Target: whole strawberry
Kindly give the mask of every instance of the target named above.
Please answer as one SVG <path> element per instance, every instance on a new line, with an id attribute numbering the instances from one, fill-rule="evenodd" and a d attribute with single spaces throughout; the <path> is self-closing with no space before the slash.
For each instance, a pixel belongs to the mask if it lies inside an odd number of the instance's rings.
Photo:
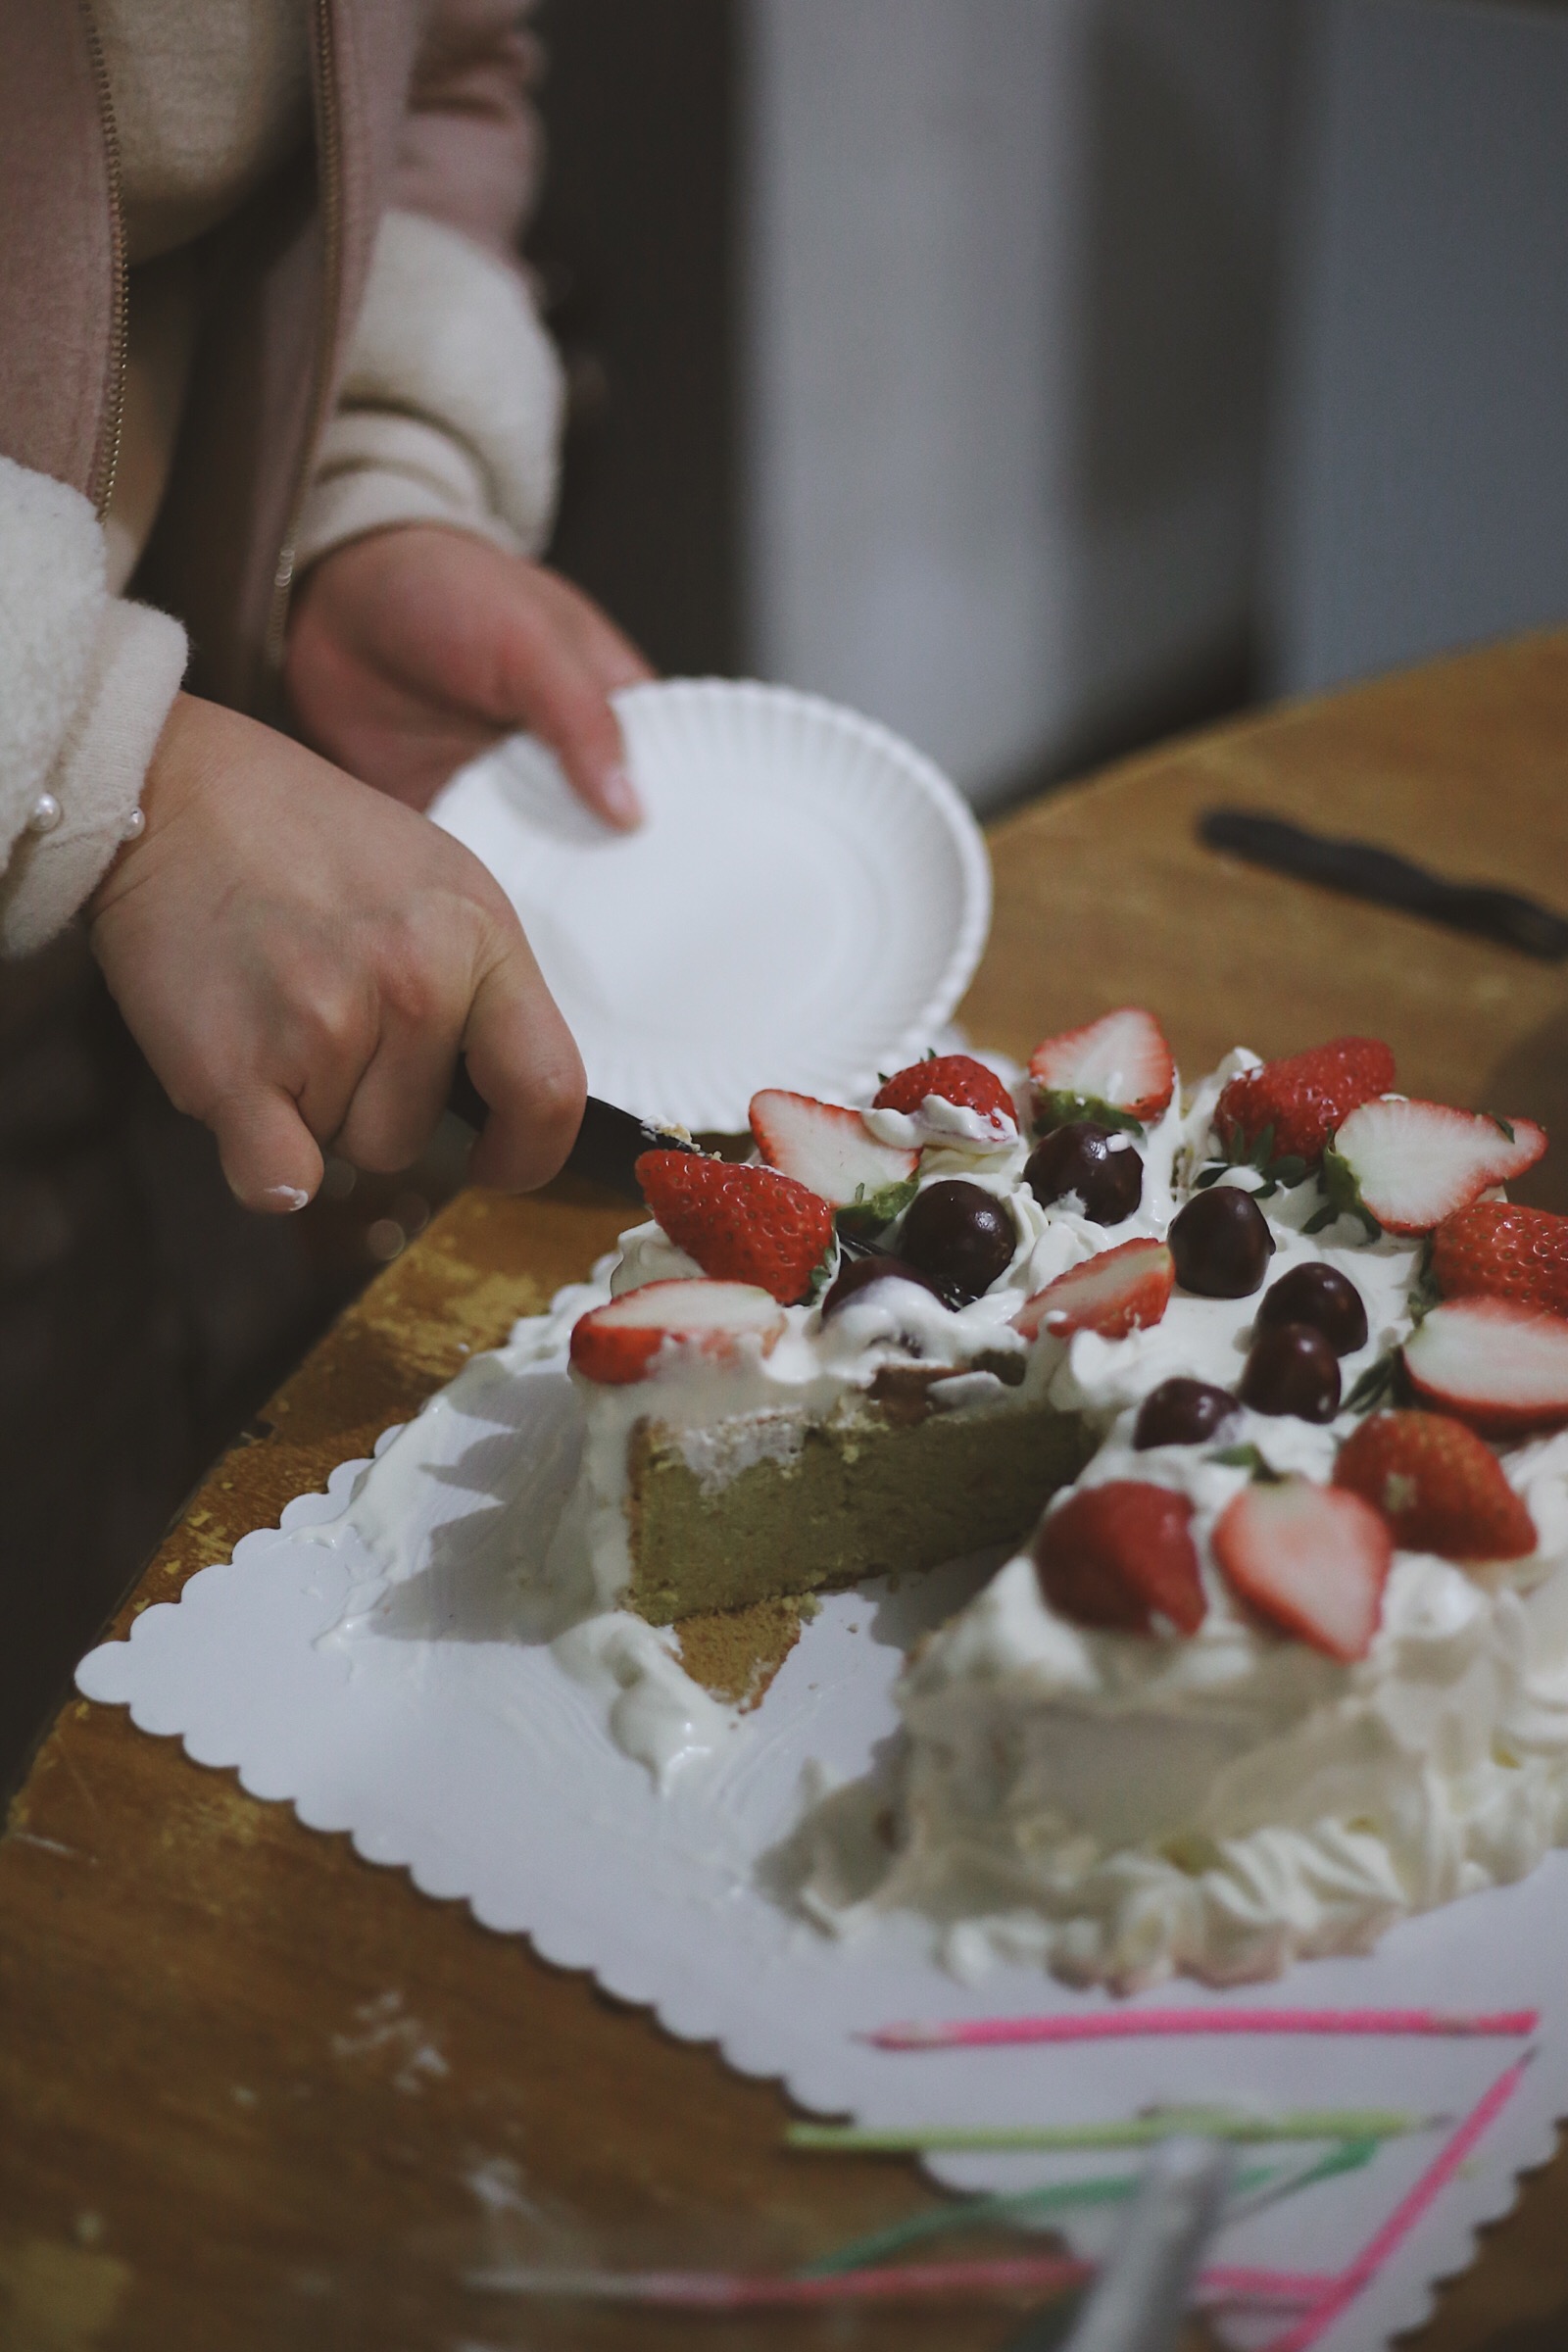
<path id="1" fill-rule="evenodd" d="M 1206 1602 L 1190 1526 L 1193 1505 L 1186 1495 L 1151 1482 L 1119 1480 L 1080 1490 L 1045 1516 L 1035 1540 L 1034 1561 L 1044 1596 L 1062 1615 L 1087 1627 L 1148 1633 L 1156 1614 L 1184 1634 L 1193 1634 L 1205 1618 Z"/>
<path id="2" fill-rule="evenodd" d="M 873 1100 L 873 1108 L 889 1108 L 912 1115 L 918 1113 L 927 1097 L 934 1097 L 1016 1128 L 1016 1110 L 1007 1089 L 992 1070 L 971 1056 L 958 1054 L 930 1057 L 906 1067 L 885 1080 Z"/>
<path id="3" fill-rule="evenodd" d="M 1395 1076 L 1395 1059 L 1388 1046 L 1373 1039 L 1347 1037 L 1269 1063 L 1232 1078 L 1220 1095 L 1213 1121 L 1223 1146 L 1238 1157 L 1237 1142 L 1250 1153 L 1267 1129 L 1272 1131 L 1270 1158 L 1297 1157 L 1315 1165 L 1342 1119 L 1360 1104 L 1391 1090 Z"/>
<path id="4" fill-rule="evenodd" d="M 1508 1482 L 1497 1457 L 1479 1436 L 1450 1416 L 1412 1410 L 1388 1410 L 1372 1413 L 1341 1447 L 1334 1473 L 1334 1485 L 1362 1495 L 1384 1515 L 1398 1545 L 1458 1561 L 1501 1560 L 1525 1555 L 1537 1549 L 1537 1532 L 1526 1504 Z"/>
<path id="5" fill-rule="evenodd" d="M 1507 1201 L 1480 1200 L 1438 1225 L 1434 1234 L 1430 1269 L 1440 1293 L 1446 1298 L 1482 1297 L 1509 1298 L 1568 1317 L 1568 1216 Z"/>
<path id="6" fill-rule="evenodd" d="M 650 1209 L 668 1237 L 712 1278 L 760 1286 L 784 1305 L 803 1300 L 834 1239 L 833 1206 L 797 1181 L 762 1166 L 726 1162 L 677 1151 L 653 1151 L 638 1157 L 634 1171 Z"/>

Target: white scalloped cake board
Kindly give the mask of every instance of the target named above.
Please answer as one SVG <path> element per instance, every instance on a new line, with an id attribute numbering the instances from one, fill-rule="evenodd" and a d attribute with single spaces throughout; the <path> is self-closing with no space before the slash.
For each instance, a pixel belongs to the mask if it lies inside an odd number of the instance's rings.
<path id="1" fill-rule="evenodd" d="M 1186 2038 L 1015 2050 L 893 2054 L 856 2037 L 893 2020 L 1094 2009 L 1105 2002 L 1016 1966 L 962 1985 L 938 1967 L 912 1919 L 844 1944 L 794 1919 L 759 1886 L 755 1865 L 794 1821 L 801 1767 L 811 1756 L 858 1773 L 895 1725 L 891 1690 L 917 1618 L 941 1615 L 977 1577 L 974 1567 L 827 1600 L 755 1711 L 714 1755 L 682 1765 L 666 1794 L 609 1739 L 598 1704 L 543 1645 L 516 1639 L 516 1589 L 504 1568 L 519 1527 L 542 1543 L 573 1467 L 575 1398 L 557 1359 L 504 1379 L 480 1357 L 397 1439 L 383 1440 L 372 1479 L 398 1495 L 414 1573 L 389 1581 L 346 1513 L 361 1464 L 348 1464 L 236 1550 L 82 1661 L 77 1683 L 88 1698 L 129 1705 L 134 1721 L 325 1832 L 347 1832 L 367 1861 L 403 1866 L 429 1895 L 465 1899 L 487 1927 L 526 1935 L 549 1962 L 584 1970 L 685 2039 L 715 2041 L 739 2072 L 781 2079 L 803 2108 L 879 2126 L 1122 2119 L 1154 2102 L 1257 2107 L 1387 2106 L 1458 2118 L 1520 2052 L 1506 2040 Z M 1541 2010 L 1536 2063 L 1477 2152 L 1372 2285 L 1321 2341 L 1341 2352 L 1381 2345 L 1429 2312 L 1432 2283 L 1472 2259 L 1474 2230 L 1512 2205 L 1516 2174 L 1551 2154 L 1553 2117 L 1568 2109 L 1568 1987 L 1560 1958 L 1568 1917 L 1568 1856 L 1558 1854 L 1517 1886 L 1463 1900 L 1395 1929 L 1371 1956 L 1300 1964 L 1283 1982 L 1220 1994 L 1184 1983 L 1148 1996 L 1158 2007 L 1174 2001 Z M 1326 2181 L 1225 2230 L 1214 2259 L 1331 2272 L 1350 2260 L 1435 2156 L 1442 2132 L 1387 2143 L 1368 2171 Z M 944 2157 L 930 2169 L 954 2187 L 1004 2187 L 1126 2168 L 1101 2157 Z M 1102 2250 L 1108 2216 L 1058 2224 L 1086 2255 Z M 1252 2345 L 1281 2331 L 1279 2316 L 1235 2337 Z"/>

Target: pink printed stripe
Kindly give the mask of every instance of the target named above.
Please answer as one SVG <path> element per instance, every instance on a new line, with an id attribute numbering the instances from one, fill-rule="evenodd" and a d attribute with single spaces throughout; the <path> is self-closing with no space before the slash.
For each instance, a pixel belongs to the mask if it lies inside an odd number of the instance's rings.
<path id="1" fill-rule="evenodd" d="M 1409 2193 L 1324 2296 L 1304 2317 L 1267 2346 L 1265 2352 L 1306 2352 L 1369 2285 L 1453 2178 L 1515 2091 L 1530 2061 L 1526 2056 L 1504 2072 L 1461 2123 Z"/>
<path id="2" fill-rule="evenodd" d="M 676 2308 L 721 2310 L 812 2306 L 848 2301 L 888 2301 L 1014 2292 L 1051 2293 L 1081 2285 L 1094 2277 L 1093 2264 L 1060 2256 L 881 2266 L 820 2277 L 690 2271 L 626 2273 L 504 2267 L 467 2274 L 467 2285 L 517 2295 L 611 2301 Z M 1208 2301 L 1317 2305 L 1338 2286 L 1335 2277 L 1232 2266 L 1211 2268 L 1199 2278 L 1199 2295 Z"/>
<path id="3" fill-rule="evenodd" d="M 862 2037 L 879 2048 L 899 2051 L 984 2047 L 1037 2043 L 1074 2043 L 1109 2039 L 1191 2034 L 1310 2034 L 1471 2037 L 1527 2035 L 1536 2030 L 1540 2014 L 1533 2009 L 1484 2013 L 1453 2013 L 1431 2009 L 1304 2009 L 1185 2007 L 929 2023 L 900 2023 L 873 2032 Z"/>

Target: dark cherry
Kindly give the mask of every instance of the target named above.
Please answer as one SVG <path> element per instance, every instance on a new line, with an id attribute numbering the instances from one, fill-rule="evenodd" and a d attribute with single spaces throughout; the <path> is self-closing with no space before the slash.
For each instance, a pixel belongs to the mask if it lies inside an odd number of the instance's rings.
<path id="1" fill-rule="evenodd" d="M 1140 1450 L 1161 1446 L 1199 1444 L 1213 1436 L 1238 1409 L 1238 1399 L 1225 1390 L 1193 1378 L 1177 1376 L 1164 1381 L 1147 1396 L 1140 1408 L 1134 1428 L 1133 1446 Z"/>
<path id="2" fill-rule="evenodd" d="M 1071 1193 L 1079 1196 L 1086 1219 L 1103 1227 L 1123 1222 L 1140 1204 L 1143 1185 L 1143 1158 L 1127 1138 L 1091 1119 L 1072 1121 L 1052 1131 L 1031 1154 L 1024 1171 L 1025 1179 L 1038 1202 L 1047 1207 Z"/>
<path id="3" fill-rule="evenodd" d="M 1288 1324 L 1308 1325 L 1322 1333 L 1337 1355 L 1344 1356 L 1366 1345 L 1369 1324 L 1362 1297 L 1347 1276 L 1326 1264 L 1310 1262 L 1293 1268 L 1267 1290 L 1256 1313 L 1257 1330 Z"/>
<path id="4" fill-rule="evenodd" d="M 1220 1184 L 1192 1198 L 1174 1218 L 1167 1239 L 1174 1258 L 1177 1283 L 1186 1291 L 1204 1297 L 1237 1298 L 1258 1290 L 1275 1244 L 1264 1216 L 1250 1194 L 1234 1186 Z"/>
<path id="5" fill-rule="evenodd" d="M 997 1196 L 970 1182 L 956 1179 L 932 1184 L 918 1195 L 906 1213 L 900 1238 L 900 1254 L 930 1279 L 945 1298 L 963 1303 L 980 1296 L 1008 1267 L 1018 1239 L 1010 1210 Z"/>
<path id="6" fill-rule="evenodd" d="M 1270 1415 L 1291 1415 L 1311 1422 L 1329 1422 L 1339 1408 L 1341 1390 L 1339 1363 L 1334 1349 L 1322 1332 L 1304 1323 L 1274 1325 L 1259 1332 L 1250 1350 L 1238 1392 L 1243 1401 L 1257 1412 Z"/>
<path id="7" fill-rule="evenodd" d="M 904 1259 L 886 1253 L 873 1253 L 846 1260 L 822 1300 L 821 1312 L 824 1322 L 835 1314 L 856 1296 L 877 1282 L 897 1279 L 913 1284 L 936 1296 L 941 1296 L 937 1283 L 925 1272 Z"/>

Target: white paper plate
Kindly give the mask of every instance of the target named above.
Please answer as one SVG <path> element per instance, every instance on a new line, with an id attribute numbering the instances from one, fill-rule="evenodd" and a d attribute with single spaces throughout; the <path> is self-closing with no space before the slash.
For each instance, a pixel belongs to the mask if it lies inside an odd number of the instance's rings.
<path id="1" fill-rule="evenodd" d="M 873 1091 L 878 1076 L 918 1056 L 955 1009 L 984 947 L 991 907 L 989 856 L 968 806 L 933 764 L 882 726 L 811 696 L 752 682 L 679 680 L 635 687 L 615 697 L 634 778 L 650 816 L 633 836 L 612 835 L 572 796 L 553 756 L 533 738 L 516 736 L 457 774 L 430 814 L 482 859 L 507 890 L 584 1056 L 591 1092 L 641 1113 L 698 1129 L 742 1130 L 755 1090 L 777 1085 L 839 1100 Z"/>

